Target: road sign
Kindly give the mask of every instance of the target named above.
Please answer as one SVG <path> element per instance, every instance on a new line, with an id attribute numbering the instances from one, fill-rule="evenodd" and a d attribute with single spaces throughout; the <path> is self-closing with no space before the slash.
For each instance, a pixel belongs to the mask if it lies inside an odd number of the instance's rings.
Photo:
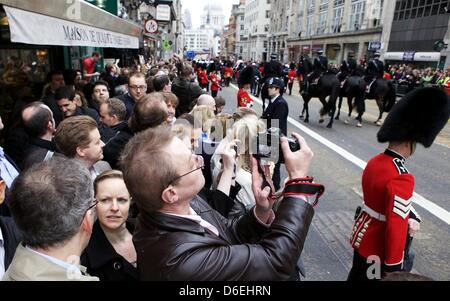
<path id="1" fill-rule="evenodd" d="M 147 20 L 145 24 L 145 31 L 148 33 L 154 34 L 155 33 L 158 31 L 158 24 L 156 20 L 150 19 L 152 20 Z"/>
<path id="2" fill-rule="evenodd" d="M 186 52 L 186 56 L 188 59 L 192 59 L 194 58 L 196 54 L 195 55 L 195 51 L 188 51 Z"/>

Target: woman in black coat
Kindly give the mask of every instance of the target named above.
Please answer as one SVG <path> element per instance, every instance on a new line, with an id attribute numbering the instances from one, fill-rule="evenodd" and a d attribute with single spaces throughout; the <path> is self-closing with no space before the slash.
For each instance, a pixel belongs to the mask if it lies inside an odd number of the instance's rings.
<path id="1" fill-rule="evenodd" d="M 82 265 L 87 267 L 87 271 L 90 275 L 99 277 L 100 281 L 134 281 L 139 280 L 136 263 L 137 255 L 132 240 L 132 234 L 134 230 L 134 226 L 131 222 L 127 222 L 130 206 L 131 198 L 123 180 L 121 171 L 111 170 L 98 175 L 94 183 L 95 195 L 97 203 L 96 211 L 99 218 L 94 225 L 92 235 L 89 243 L 82 256 L 81 261 Z"/>

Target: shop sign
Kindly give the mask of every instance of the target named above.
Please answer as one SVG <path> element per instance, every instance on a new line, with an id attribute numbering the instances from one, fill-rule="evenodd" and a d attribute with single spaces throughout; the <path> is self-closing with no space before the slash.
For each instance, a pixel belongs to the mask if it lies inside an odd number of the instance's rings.
<path id="1" fill-rule="evenodd" d="M 368 50 L 371 51 L 377 51 L 381 49 L 381 42 L 379 41 L 373 41 L 369 42 Z"/>
<path id="2" fill-rule="evenodd" d="M 412 50 L 408 51 L 405 51 L 403 55 L 403 61 L 414 61 L 414 58 L 416 51 Z"/>
<path id="3" fill-rule="evenodd" d="M 116 48 L 139 49 L 139 39 L 133 36 L 105 30 L 94 27 L 39 14 L 10 7 L 4 6 L 9 22 L 12 42 L 39 45 L 77 46 L 83 46 L 105 48 Z"/>
<path id="4" fill-rule="evenodd" d="M 171 16 L 170 6 L 165 4 L 161 4 L 157 6 L 156 11 L 156 19 L 159 21 L 170 21 L 170 14 Z"/>

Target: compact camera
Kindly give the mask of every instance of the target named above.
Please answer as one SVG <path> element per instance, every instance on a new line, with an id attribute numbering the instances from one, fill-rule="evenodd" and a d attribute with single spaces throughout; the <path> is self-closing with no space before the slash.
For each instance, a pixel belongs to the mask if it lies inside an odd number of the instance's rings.
<path id="1" fill-rule="evenodd" d="M 259 133 L 256 140 L 256 153 L 254 156 L 258 159 L 264 159 L 273 161 L 276 163 L 284 163 L 284 157 L 281 146 L 281 142 L 280 138 L 284 136 L 278 128 L 270 128 L 265 132 Z M 291 152 L 299 151 L 301 147 L 299 141 L 294 138 L 287 138 Z"/>

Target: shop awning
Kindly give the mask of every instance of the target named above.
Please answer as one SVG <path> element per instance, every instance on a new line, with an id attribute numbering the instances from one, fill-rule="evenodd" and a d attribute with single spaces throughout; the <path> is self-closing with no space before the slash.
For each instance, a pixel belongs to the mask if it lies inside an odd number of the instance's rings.
<path id="1" fill-rule="evenodd" d="M 107 48 L 116 48 L 139 49 L 139 37 L 128 35 L 78 23 L 65 20 L 11 7 L 5 5 L 4 8 L 7 15 L 11 33 L 11 42 L 40 45 L 77 46 L 85 46 Z"/>

